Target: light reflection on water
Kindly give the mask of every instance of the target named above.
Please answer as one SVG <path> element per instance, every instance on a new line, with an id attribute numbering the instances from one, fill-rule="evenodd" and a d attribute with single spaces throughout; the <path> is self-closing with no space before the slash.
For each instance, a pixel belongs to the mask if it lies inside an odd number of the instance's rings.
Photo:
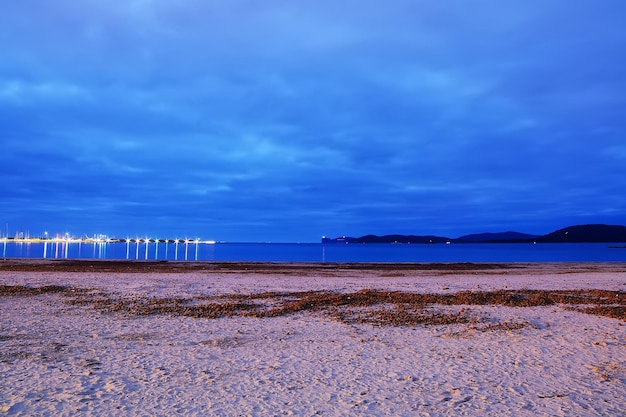
<path id="1" fill-rule="evenodd" d="M 277 243 L 226 243 L 206 244 L 193 241 L 178 242 L 134 241 L 109 243 L 103 242 L 66 242 L 62 241 L 27 243 L 18 243 L 4 240 L 2 246 L 2 258 L 90 259 L 210 261 L 258 261 L 281 262 L 626 262 L 626 248 L 610 248 L 621 244 L 596 243 L 536 244 L 523 243 L 495 244 L 330 244 L 313 243 L 299 244 Z"/>
<path id="2" fill-rule="evenodd" d="M 115 259 L 138 260 L 212 260 L 213 254 L 212 245 L 191 241 L 187 241 L 180 245 L 178 241 L 174 242 L 144 241 L 144 240 L 120 242 L 77 242 L 60 240 L 39 242 L 13 242 L 9 240 L 3 239 L 3 249 L 2 254 L 3 258 L 28 258 L 61 259 Z"/>

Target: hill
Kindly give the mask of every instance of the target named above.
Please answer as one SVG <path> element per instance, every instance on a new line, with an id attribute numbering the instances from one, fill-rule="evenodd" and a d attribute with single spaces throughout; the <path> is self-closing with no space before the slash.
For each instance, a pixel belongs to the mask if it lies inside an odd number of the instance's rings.
<path id="1" fill-rule="evenodd" d="M 574 243 L 597 242 L 626 242 L 626 226 L 597 224 L 590 224 L 588 225 L 580 225 L 567 227 L 537 238 L 536 241 L 546 243 L 563 243 L 570 242 Z"/>
<path id="2" fill-rule="evenodd" d="M 537 235 L 508 231 L 509 232 L 491 233 L 483 233 L 466 235 L 453 240 L 454 243 L 475 243 L 516 242 L 533 240 L 537 238 Z"/>
<path id="3" fill-rule="evenodd" d="M 420 243 L 424 244 L 431 243 L 444 243 L 451 240 L 450 238 L 430 235 L 425 236 L 411 235 L 401 235 L 394 234 L 390 235 L 379 236 L 373 235 L 369 235 L 354 239 L 354 243 Z"/>
<path id="4" fill-rule="evenodd" d="M 481 233 L 465 235 L 454 239 L 439 236 L 427 235 L 406 235 L 394 234 L 379 236 L 371 234 L 356 238 L 352 237 L 328 238 L 323 238 L 321 243 L 416 243 L 420 244 L 437 243 L 518 243 L 527 242 L 550 243 L 597 243 L 626 242 L 626 226 L 597 224 L 571 226 L 543 235 L 535 235 L 511 231 L 495 233 Z"/>

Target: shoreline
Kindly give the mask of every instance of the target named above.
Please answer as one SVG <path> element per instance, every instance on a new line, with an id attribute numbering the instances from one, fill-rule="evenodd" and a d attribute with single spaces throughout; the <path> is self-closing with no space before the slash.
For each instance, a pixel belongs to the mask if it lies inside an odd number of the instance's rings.
<path id="1" fill-rule="evenodd" d="M 567 272 L 595 271 L 606 272 L 626 272 L 626 262 L 428 262 L 278 262 L 256 261 L 182 261 L 160 260 L 56 259 L 11 258 L 0 258 L 0 271 L 27 272 L 116 272 L 133 273 L 137 272 L 168 273 L 182 272 L 187 273 L 205 273 L 231 271 L 242 273 L 275 272 L 297 270 L 315 273 L 319 271 L 390 271 L 423 272 L 434 271 L 448 271 L 452 273 L 475 272 L 514 270 L 525 273 L 540 271 Z"/>

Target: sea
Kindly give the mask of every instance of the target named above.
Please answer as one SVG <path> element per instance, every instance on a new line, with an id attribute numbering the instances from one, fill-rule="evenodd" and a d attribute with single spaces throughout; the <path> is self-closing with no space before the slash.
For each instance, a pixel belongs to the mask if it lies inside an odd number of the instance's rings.
<path id="1" fill-rule="evenodd" d="M 421 262 L 626 262 L 626 243 L 567 243 L 443 244 L 337 244 L 307 243 L 217 243 L 211 244 L 191 242 L 187 243 L 143 242 L 50 242 L 18 243 L 5 240 L 0 243 L 0 254 L 4 258 L 146 260 L 195 261 L 310 262 L 363 262 L 402 263 Z"/>

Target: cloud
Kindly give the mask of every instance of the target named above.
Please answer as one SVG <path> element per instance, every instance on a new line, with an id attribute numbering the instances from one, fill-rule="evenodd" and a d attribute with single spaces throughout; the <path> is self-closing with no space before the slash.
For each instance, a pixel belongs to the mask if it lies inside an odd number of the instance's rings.
<path id="1" fill-rule="evenodd" d="M 626 32 L 620 19 L 625 7 L 618 0 L 591 5 L 533 1 L 454 3 L 398 1 L 383 8 L 376 1 L 316 2 L 305 5 L 279 0 L 267 2 L 131 1 L 113 5 L 100 1 L 42 3 L 29 0 L 6 5 L 0 20 L 0 117 L 3 187 L 2 211 L 11 223 L 59 222 L 75 229 L 99 227 L 145 234 L 153 228 L 178 234 L 204 228 L 228 240 L 261 239 L 316 240 L 318 235 L 381 232 L 475 232 L 487 227 L 540 224 L 549 225 L 594 217 L 624 222 L 622 137 L 626 127 L 620 112 L 626 80 L 620 58 L 626 42 Z M 43 195 L 46 203 L 28 204 Z"/>

